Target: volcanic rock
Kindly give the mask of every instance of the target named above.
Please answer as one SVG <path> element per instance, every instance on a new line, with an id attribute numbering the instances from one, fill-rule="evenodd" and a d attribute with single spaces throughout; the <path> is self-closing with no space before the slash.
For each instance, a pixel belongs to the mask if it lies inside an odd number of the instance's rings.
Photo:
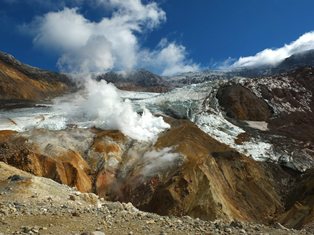
<path id="1" fill-rule="evenodd" d="M 240 85 L 235 84 L 233 85 L 225 86 L 220 88 L 217 93 L 217 97 L 219 101 L 219 104 L 223 107 L 226 112 L 226 115 L 232 118 L 242 120 L 261 121 L 265 121 L 269 119 L 272 114 L 272 110 L 264 100 L 258 97 L 252 92 L 248 89 Z"/>
<path id="2" fill-rule="evenodd" d="M 141 69 L 136 71 L 130 72 L 126 74 L 122 74 L 111 72 L 98 76 L 96 80 L 104 80 L 110 83 L 112 83 L 118 88 L 122 90 L 132 91 L 151 92 L 166 92 L 172 89 L 171 84 L 164 78 L 145 70 Z"/>
<path id="3" fill-rule="evenodd" d="M 288 233 L 286 228 L 313 228 L 313 171 L 313 131 L 313 73 L 313 68 L 304 68 L 287 74 L 256 79 L 235 78 L 232 82 L 224 81 L 205 83 L 213 86 L 211 90 L 204 86 L 190 86 L 187 90 L 193 95 L 198 93 L 194 89 L 205 88 L 195 102 L 182 104 L 176 90 L 171 93 L 176 103 L 172 109 L 182 108 L 185 113 L 187 107 L 190 115 L 184 117 L 193 121 L 194 115 L 213 115 L 204 120 L 204 126 L 214 132 L 205 133 L 206 129 L 187 120 L 179 120 L 169 117 L 163 117 L 171 125 L 170 129 L 161 134 L 155 143 L 137 141 L 124 136 L 121 132 L 113 130 L 81 129 L 74 126 L 63 130 L 55 131 L 40 129 L 18 133 L 11 131 L 0 131 L 0 160 L 6 163 L 33 174 L 50 178 L 58 182 L 74 187 L 83 192 L 93 192 L 107 200 L 125 202 L 130 202 L 141 210 L 157 213 L 161 215 L 190 216 L 194 224 L 207 224 L 192 218 L 199 218 L 207 221 L 220 219 L 241 221 L 239 226 L 236 222 L 231 226 L 216 221 L 207 229 L 203 227 L 198 232 L 251 234 L 264 228 L 246 227 L 243 221 L 271 224 L 280 223 L 279 230 L 284 230 L 283 234 Z M 178 232 L 189 219 L 172 220 L 161 222 L 150 214 L 137 215 L 136 209 L 119 202 L 105 209 L 112 212 L 105 221 L 108 228 L 115 223 L 110 217 L 118 211 L 124 219 L 130 213 L 143 219 L 143 231 L 150 233 L 150 226 L 165 226 L 167 234 L 174 229 Z M 76 219 L 87 218 L 76 210 L 69 204 L 84 201 L 93 204 L 95 208 L 83 208 L 89 216 L 102 210 L 102 201 L 95 194 L 72 193 L 64 199 L 69 203 L 61 206 L 62 214 Z M 17 172 L 5 175 L 5 185 L 30 184 L 29 174 Z M 267 148 L 266 162 L 255 161 L 246 151 L 250 148 L 254 151 L 262 141 Z M 3 211 L 6 215 L 11 211 L 17 210 L 5 206 Z M 11 193 L 11 186 L 2 189 L 4 194 Z M 162 94 L 161 104 L 168 100 L 166 94 Z M 256 121 L 254 126 L 242 120 Z M 206 120 L 212 121 L 213 125 L 206 126 Z M 257 124 L 263 124 L 266 128 L 256 128 Z M 34 193 L 28 197 L 36 199 L 38 195 Z M 226 111 L 227 119 L 221 111 Z M 47 202 L 51 202 L 55 199 L 51 197 Z M 293 168 L 288 169 L 280 164 Z M 101 223 L 105 220 L 102 214 Z M 302 158 L 302 152 L 306 158 Z"/>
<path id="4" fill-rule="evenodd" d="M 144 196 L 133 191 L 129 193 L 131 202 L 142 209 L 156 212 L 160 214 L 190 215 L 190 216 L 213 220 L 219 218 L 229 219 L 234 218 L 242 220 L 267 222 L 278 211 L 282 210 L 282 205 L 280 201 L 280 196 L 274 187 L 274 183 L 265 166 L 232 150 L 227 146 L 209 137 L 188 121 L 172 121 L 172 129 L 159 138 L 156 144 L 157 149 L 170 146 L 177 146 L 175 150 L 186 157 L 185 163 L 177 170 L 173 176 L 163 181 L 157 181 L 157 185 L 151 193 L 151 200 L 147 202 L 138 198 Z M 136 198 L 131 196 L 136 194 Z M 147 198 L 146 190 L 145 197 Z"/>
<path id="5" fill-rule="evenodd" d="M 18 61 L 12 56 L 6 53 L 0 52 L 0 107 L 6 108 L 15 107 L 22 105 L 29 105 L 37 101 L 46 100 L 73 90 L 74 86 L 72 82 L 64 75 L 43 70 L 26 65 Z"/>
<path id="6" fill-rule="evenodd" d="M 8 134 L 7 132 L 0 132 L 0 161 L 1 161 L 38 176 L 43 176 L 71 186 L 76 186 L 80 191 L 87 192 L 91 191 L 92 183 L 89 176 L 90 168 L 78 152 L 68 150 L 60 154 L 52 155 L 48 156 L 41 153 L 36 145 L 29 143 L 27 139 L 18 135 L 14 135 L 13 133 Z"/>
<path id="7" fill-rule="evenodd" d="M 303 227 L 313 229 L 314 227 L 314 170 L 310 170 L 301 176 L 297 179 L 297 183 L 291 192 L 288 197 L 286 206 L 288 209 L 284 214 L 279 217 L 279 221 L 283 224 L 290 228 L 295 228 L 299 229 Z"/>
<path id="8" fill-rule="evenodd" d="M 75 130 L 59 131 L 39 130 L 21 134 L 13 132 L 0 132 L 0 160 L 4 162 L 36 175 L 50 178 L 67 185 L 72 186 L 83 192 L 95 192 L 102 198 L 114 201 L 132 202 L 139 209 L 164 215 L 189 216 L 206 220 L 224 219 L 256 222 L 269 224 L 278 219 L 285 211 L 285 199 L 296 175 L 273 163 L 257 162 L 222 143 L 210 137 L 189 121 L 164 118 L 171 125 L 171 129 L 162 134 L 155 144 L 137 142 L 126 137 L 118 131 L 86 130 Z M 300 194 L 305 189 L 296 187 L 292 192 L 301 197 L 290 197 L 289 209 L 298 201 L 304 201 L 305 206 L 311 206 L 311 202 L 307 198 L 308 193 Z M 79 198 L 96 203 L 98 197 L 85 194 L 73 194 L 66 199 L 75 202 Z M 308 218 L 299 223 L 290 225 L 301 228 L 311 222 Z M 149 158 L 149 156 L 169 157 L 165 165 L 157 158 Z M 302 185 L 307 185 L 311 178 L 307 177 Z M 285 225 L 291 223 L 289 219 L 280 222 Z M 50 145 L 46 143 L 45 135 L 49 141 Z M 12 173 L 9 177 L 17 178 Z M 86 141 L 81 141 L 83 135 Z M 311 191 L 311 185 L 306 192 Z M 26 181 L 22 178 L 21 182 Z"/>
<path id="9" fill-rule="evenodd" d="M 314 109 L 314 68 L 302 68 L 294 71 L 286 75 L 285 77 L 290 80 L 291 86 L 286 88 L 279 90 L 272 91 L 272 100 L 276 100 L 278 96 L 282 97 L 277 102 L 285 103 L 291 107 L 290 109 L 291 111 L 282 112 L 270 121 L 270 127 L 275 133 L 283 135 L 292 138 L 303 141 L 310 141 L 314 144 L 314 117 L 313 113 Z M 282 77 L 277 77 L 274 79 L 278 80 L 283 79 Z"/>

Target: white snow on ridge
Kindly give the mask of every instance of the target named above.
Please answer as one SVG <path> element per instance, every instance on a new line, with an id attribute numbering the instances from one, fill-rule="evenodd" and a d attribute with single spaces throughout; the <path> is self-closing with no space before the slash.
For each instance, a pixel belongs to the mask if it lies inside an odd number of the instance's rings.
<path id="1" fill-rule="evenodd" d="M 162 93 L 157 96 L 152 97 L 148 97 L 148 99 L 143 100 L 143 103 L 149 103 L 158 104 L 164 102 L 188 101 L 195 100 L 202 100 L 207 96 L 209 92 L 208 87 L 208 82 L 206 83 L 189 85 L 181 88 L 177 88 L 167 93 Z"/>
<path id="2" fill-rule="evenodd" d="M 237 82 L 243 86 L 249 88 L 257 96 L 262 98 L 262 94 L 261 87 L 267 87 L 267 89 L 272 90 L 276 89 L 289 91 L 294 93 L 298 93 L 302 94 L 296 101 L 298 102 L 298 106 L 294 106 L 283 98 L 277 97 L 273 97 L 272 100 L 265 100 L 273 109 L 276 114 L 281 113 L 302 112 L 311 111 L 310 106 L 313 94 L 304 87 L 294 79 L 287 77 L 283 77 L 279 79 L 271 79 L 268 77 L 262 77 L 264 78 L 251 79 L 249 83 L 247 83 L 247 79 L 243 78 L 237 79 Z"/>
<path id="3" fill-rule="evenodd" d="M 150 107 L 154 107 L 155 111 L 163 113 L 166 103 L 168 108 L 178 109 L 180 105 L 186 108 L 191 108 L 190 111 L 194 112 L 188 118 L 193 122 L 203 131 L 213 138 L 228 145 L 243 154 L 249 156 L 258 161 L 262 161 L 270 159 L 275 161 L 278 160 L 278 156 L 273 152 L 273 146 L 269 143 L 263 142 L 257 139 L 253 139 L 240 145 L 236 144 L 235 141 L 240 133 L 244 133 L 244 130 L 226 120 L 222 114 L 214 104 L 218 103 L 214 95 L 210 95 L 218 86 L 218 80 L 214 82 L 207 82 L 200 84 L 195 84 L 175 89 L 170 92 L 149 98 L 136 101 L 134 102 Z M 209 97 L 207 101 L 213 104 L 202 104 L 206 97 Z M 186 107 L 187 103 L 196 106 L 194 107 Z M 209 108 L 210 112 L 202 111 Z"/>
<path id="4" fill-rule="evenodd" d="M 235 149 L 244 155 L 249 156 L 258 161 L 262 161 L 270 159 L 276 161 L 279 159 L 273 151 L 273 148 L 271 144 L 263 142 L 259 140 L 253 139 L 240 145 L 236 144 L 235 141 L 238 135 L 245 132 L 244 130 L 234 125 L 226 120 L 221 113 L 216 114 L 212 114 L 202 113 L 196 117 L 195 123 L 199 128 L 213 138 Z"/>
<path id="5" fill-rule="evenodd" d="M 249 127 L 263 131 L 265 131 L 269 130 L 268 127 L 268 123 L 264 121 L 245 121 L 249 126 Z"/>
<path id="6" fill-rule="evenodd" d="M 160 94 L 161 93 L 145 92 L 141 92 L 127 91 L 119 90 L 119 94 L 122 99 L 128 99 L 133 100 L 142 99 L 146 99 L 159 96 Z"/>
<path id="7" fill-rule="evenodd" d="M 60 113 L 56 113 L 52 112 L 50 107 L 39 107 L 35 108 L 30 108 L 16 109 L 9 111 L 5 112 L 1 112 L 0 121 L 0 130 L 11 130 L 21 132 L 32 129 L 37 128 L 46 128 L 52 130 L 60 130 L 66 128 L 66 121 L 64 117 Z"/>

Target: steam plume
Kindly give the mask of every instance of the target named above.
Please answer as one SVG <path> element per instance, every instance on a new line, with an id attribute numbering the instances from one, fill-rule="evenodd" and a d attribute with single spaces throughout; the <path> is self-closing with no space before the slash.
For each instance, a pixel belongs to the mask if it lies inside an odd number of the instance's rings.
<path id="1" fill-rule="evenodd" d="M 62 103 L 58 104 L 56 108 L 61 108 L 65 111 L 70 123 L 79 123 L 86 122 L 86 127 L 90 127 L 94 126 L 103 129 L 115 129 L 119 130 L 129 137 L 142 141 L 150 141 L 155 139 L 160 132 L 170 127 L 169 124 L 165 123 L 162 118 L 153 116 L 150 111 L 143 107 L 143 114 L 140 115 L 135 112 L 130 101 L 121 99 L 115 86 L 104 81 L 103 80 L 98 82 L 94 80 L 90 79 L 85 82 L 86 91 L 86 95 L 77 97 L 75 101 L 66 104 Z"/>

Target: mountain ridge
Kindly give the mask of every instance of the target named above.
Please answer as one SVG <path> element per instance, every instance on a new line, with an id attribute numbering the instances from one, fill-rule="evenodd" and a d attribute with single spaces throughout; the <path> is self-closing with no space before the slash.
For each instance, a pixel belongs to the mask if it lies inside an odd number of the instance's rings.
<path id="1" fill-rule="evenodd" d="M 74 90 L 75 85 L 73 83 L 66 75 L 61 74 L 44 70 L 24 64 L 17 60 L 11 55 L 6 53 L 0 52 L 0 103 L 2 107 L 11 107 L 35 103 L 41 101 L 50 100 L 54 97 L 61 95 Z"/>
<path id="2" fill-rule="evenodd" d="M 302 67 L 313 67 L 314 65 L 314 50 L 307 50 L 305 51 L 296 53 L 289 56 L 282 61 L 275 65 L 269 65 L 253 66 L 243 67 L 231 69 L 232 70 L 226 73 L 228 73 L 239 76 L 250 77 L 260 77 L 265 76 L 278 75 L 281 73 L 286 73 Z"/>

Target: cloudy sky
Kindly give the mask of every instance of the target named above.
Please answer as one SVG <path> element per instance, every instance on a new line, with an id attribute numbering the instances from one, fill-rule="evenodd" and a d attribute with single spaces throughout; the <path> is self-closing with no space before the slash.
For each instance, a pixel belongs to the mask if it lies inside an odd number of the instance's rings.
<path id="1" fill-rule="evenodd" d="M 111 70 L 121 70 L 125 71 L 140 68 L 145 68 L 164 75 L 170 75 L 181 72 L 194 71 L 210 67 L 226 65 L 234 67 L 251 66 L 265 64 L 275 64 L 293 53 L 314 48 L 314 15 L 312 11 L 314 4 L 313 0 L 185 0 L 162 0 L 156 1 L 138 0 L 0 0 L 0 50 L 13 54 L 17 58 L 26 63 L 43 68 L 68 72 L 105 72 Z"/>

